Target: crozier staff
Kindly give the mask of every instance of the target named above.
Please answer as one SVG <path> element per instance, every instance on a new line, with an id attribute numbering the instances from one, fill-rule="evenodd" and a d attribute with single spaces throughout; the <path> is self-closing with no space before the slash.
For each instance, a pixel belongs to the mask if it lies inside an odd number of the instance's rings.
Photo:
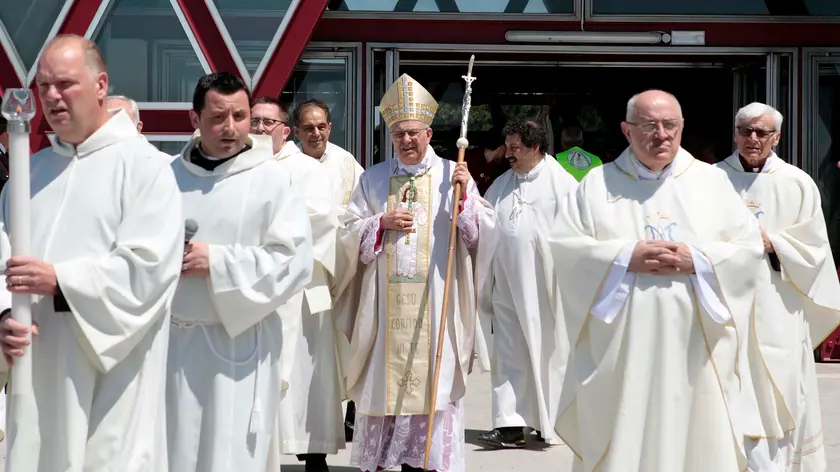
<path id="1" fill-rule="evenodd" d="M 342 297 L 357 301 L 337 322 L 350 344 L 349 356 L 343 359 L 349 397 L 356 402 L 357 413 L 351 464 L 367 472 L 401 466 L 407 471 L 422 470 L 430 410 L 436 409 L 429 470 L 461 472 L 465 470 L 463 395 L 472 359 L 475 331 L 475 293 L 469 249 L 479 243 L 479 222 L 494 215 L 488 204 L 480 197 L 465 165 L 439 158 L 430 145 L 432 121 L 438 105 L 427 90 L 409 76 L 403 75 L 387 91 L 380 106 L 398 157 L 366 169 L 352 197 L 341 230 L 341 241 L 348 253 L 354 254 L 361 282 L 340 293 Z M 459 236 L 455 245 L 452 292 L 435 405 L 429 395 L 442 312 L 443 275 L 449 252 L 448 244 L 454 184 L 457 180 L 465 190 L 457 222 Z"/>

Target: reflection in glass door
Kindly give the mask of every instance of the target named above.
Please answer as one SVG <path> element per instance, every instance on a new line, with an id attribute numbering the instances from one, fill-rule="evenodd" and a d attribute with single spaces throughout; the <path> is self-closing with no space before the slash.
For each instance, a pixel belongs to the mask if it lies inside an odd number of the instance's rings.
<path id="1" fill-rule="evenodd" d="M 806 148 L 804 167 L 817 181 L 821 194 L 824 215 L 826 219 L 832 249 L 836 262 L 840 264 L 840 169 L 836 166 L 840 158 L 840 51 L 834 53 L 813 51 L 806 52 L 805 71 L 805 81 L 806 87 L 805 104 L 807 112 L 804 132 Z"/>
<path id="2" fill-rule="evenodd" d="M 330 109 L 332 125 L 330 142 L 347 150 L 355 156 L 357 160 L 361 161 L 358 136 L 361 131 L 358 98 L 360 94 L 360 85 L 356 67 L 358 55 L 356 48 L 321 50 L 310 47 L 305 52 L 278 98 L 289 106 L 290 111 L 300 102 L 315 98 L 325 101 Z"/>
<path id="3" fill-rule="evenodd" d="M 732 121 L 739 108 L 754 102 L 767 103 L 780 111 L 784 118 L 781 132 L 783 137 L 775 151 L 784 160 L 795 165 L 799 165 L 798 154 L 798 128 L 797 97 L 793 91 L 797 90 L 795 68 L 796 57 L 794 53 L 770 53 L 766 56 L 742 63 L 733 68 L 733 100 Z"/>

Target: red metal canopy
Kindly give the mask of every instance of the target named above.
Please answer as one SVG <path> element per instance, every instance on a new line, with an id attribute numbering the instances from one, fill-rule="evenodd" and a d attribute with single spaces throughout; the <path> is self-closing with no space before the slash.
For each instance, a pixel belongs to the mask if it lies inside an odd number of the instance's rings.
<path id="1" fill-rule="evenodd" d="M 328 0 L 306 0 L 299 2 L 275 49 L 265 52 L 270 55 L 266 68 L 254 86 L 255 95 L 278 95 L 293 71 L 311 37 L 317 23 L 326 7 Z M 230 71 L 240 75 L 234 57 L 235 51 L 230 50 L 213 18 L 205 0 L 176 0 L 212 71 Z M 188 134 L 192 132 L 188 110 L 144 109 L 141 113 L 145 133 L 176 134 Z M 83 35 L 93 31 L 92 25 L 99 10 L 115 0 L 71 0 L 72 4 L 57 31 L 60 35 L 69 33 Z M 4 48 L 0 46 L 0 94 L 7 88 L 31 87 L 36 92 L 34 83 L 23 84 L 15 68 L 16 58 Z M 43 118 L 39 102 L 38 111 L 32 122 L 32 151 L 48 146 L 47 132 L 51 130 Z"/>

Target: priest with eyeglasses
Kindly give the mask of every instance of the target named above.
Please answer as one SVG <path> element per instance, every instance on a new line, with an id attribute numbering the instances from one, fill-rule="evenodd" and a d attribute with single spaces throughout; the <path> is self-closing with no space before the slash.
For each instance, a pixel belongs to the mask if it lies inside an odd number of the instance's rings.
<path id="1" fill-rule="evenodd" d="M 753 381 L 744 394 L 755 396 L 760 409 L 760 422 L 753 422 L 747 432 L 746 446 L 752 470 L 822 472 L 827 466 L 822 430 L 821 412 L 813 350 L 840 325 L 840 289 L 817 185 L 807 173 L 783 160 L 773 149 L 781 139 L 782 114 L 772 106 L 755 102 L 742 108 L 736 113 L 735 124 L 737 150 L 717 166 L 724 170 L 761 228 L 764 252 L 752 321 L 754 328 L 750 338 L 749 355 Z"/>
<path id="2" fill-rule="evenodd" d="M 622 130 L 630 145 L 615 161 L 593 169 L 567 199 L 548 240 L 554 256 L 571 350 L 555 429 L 576 456 L 572 470 L 586 472 L 675 472 L 744 471 L 748 467 L 743 438 L 745 420 L 757 416 L 757 407 L 741 393 L 742 384 L 750 379 L 746 348 L 762 250 L 760 229 L 723 171 L 695 159 L 680 146 L 684 122 L 678 99 L 664 91 L 652 90 L 631 97 Z"/>
<path id="3" fill-rule="evenodd" d="M 346 252 L 355 254 L 354 283 L 339 285 L 342 297 L 356 302 L 342 305 L 339 326 L 349 344 L 343 362 L 349 396 L 357 405 L 351 464 L 366 472 L 402 466 L 403 471 L 422 470 L 430 409 L 436 410 L 428 469 L 440 472 L 465 472 L 464 396 L 472 359 L 476 327 L 475 290 L 470 249 L 478 246 L 480 226 L 493 218 L 493 211 L 480 195 L 465 165 L 440 158 L 431 146 L 431 124 L 439 105 L 424 87 L 405 74 L 388 90 L 379 106 L 385 123 L 388 127 L 397 157 L 365 170 L 351 199 L 341 230 L 341 242 Z M 450 303 L 435 405 L 431 403 L 430 387 L 433 383 L 435 355 L 441 318 L 454 183 L 458 181 L 465 190 L 457 220 L 459 231 L 454 254 Z"/>

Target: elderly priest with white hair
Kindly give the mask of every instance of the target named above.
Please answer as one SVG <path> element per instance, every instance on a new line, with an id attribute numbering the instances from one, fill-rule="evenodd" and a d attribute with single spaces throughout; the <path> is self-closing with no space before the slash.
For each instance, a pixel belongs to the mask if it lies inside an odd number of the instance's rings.
<path id="1" fill-rule="evenodd" d="M 741 416 L 757 415 L 757 409 L 741 396 L 741 380 L 748 376 L 745 347 L 762 249 L 759 227 L 724 172 L 696 160 L 679 146 L 684 122 L 676 97 L 654 89 L 631 98 L 622 130 L 631 145 L 613 162 L 593 169 L 566 201 L 548 242 L 555 258 L 571 352 L 555 430 L 576 455 L 573 470 L 588 472 L 679 472 L 742 471 L 746 468 Z"/>
<path id="2" fill-rule="evenodd" d="M 379 106 L 398 156 L 365 170 L 351 199 L 341 231 L 341 241 L 348 252 L 355 253 L 361 278 L 360 293 L 345 290 L 341 295 L 357 302 L 353 310 L 345 311 L 339 325 L 350 343 L 350 356 L 344 360 L 348 394 L 356 403 L 357 413 L 351 463 L 366 472 L 401 466 L 403 471 L 422 470 L 430 409 L 436 408 L 429 469 L 441 472 L 465 472 L 464 397 L 476 330 L 475 288 L 469 248 L 477 247 L 480 225 L 493 218 L 492 208 L 482 199 L 465 165 L 440 158 L 430 146 L 432 122 L 438 105 L 425 88 L 405 74 L 391 86 Z M 451 298 L 435 405 L 431 405 L 430 390 L 441 315 L 454 183 L 458 181 L 465 190 L 457 223 L 459 230 L 452 276 Z"/>
<path id="3" fill-rule="evenodd" d="M 752 387 L 761 412 L 761 422 L 747 434 L 746 446 L 752 470 L 822 472 L 827 466 L 823 442 L 820 406 L 813 351 L 840 323 L 840 285 L 835 270 L 817 185 L 807 173 L 781 159 L 772 149 L 779 143 L 783 116 L 774 108 L 762 103 L 752 103 L 739 110 L 735 119 L 737 151 L 717 165 L 726 172 L 745 205 L 759 222 L 764 242 L 764 261 L 761 265 L 753 322 L 755 336 L 749 336 L 749 351 L 753 382 Z"/>

